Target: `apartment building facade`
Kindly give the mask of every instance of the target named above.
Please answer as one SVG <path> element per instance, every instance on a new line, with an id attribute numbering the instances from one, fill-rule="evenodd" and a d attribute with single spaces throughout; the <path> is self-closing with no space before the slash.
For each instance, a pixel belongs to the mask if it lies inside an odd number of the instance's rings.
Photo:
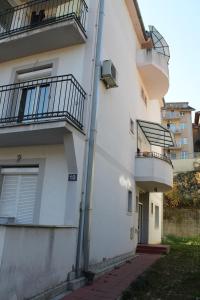
<path id="1" fill-rule="evenodd" d="M 95 272 L 133 257 L 138 243 L 157 243 L 161 242 L 162 222 L 162 193 L 173 186 L 173 171 L 171 161 L 163 153 L 163 148 L 172 146 L 173 142 L 170 131 L 161 124 L 161 108 L 164 104 L 162 100 L 169 87 L 168 62 L 169 58 L 168 47 L 164 39 L 153 26 L 146 32 L 141 17 L 137 1 L 129 0 L 87 0 L 49 0 L 29 1 L 4 1 L 5 9 L 0 14 L 0 176 L 1 183 L 0 204 L 0 279 L 0 299 L 29 299 L 51 290 L 63 291 L 70 287 L 70 281 L 74 278 L 78 278 L 89 271 Z M 163 45 L 162 52 L 156 45 L 158 36 Z"/>
<path id="2" fill-rule="evenodd" d="M 192 123 L 192 112 L 194 109 L 190 107 L 188 102 L 167 102 L 162 109 L 162 124 L 167 127 L 173 132 L 175 139 L 175 145 L 168 150 L 171 159 L 184 159 L 189 158 L 189 155 L 193 154 L 194 150 L 193 144 Z"/>
<path id="3" fill-rule="evenodd" d="M 200 151 L 200 123 L 199 121 L 200 117 L 200 113 L 198 110 L 196 113 L 195 111 L 194 123 L 192 124 L 193 132 L 193 137 L 194 151 L 195 153 L 199 153 Z"/>

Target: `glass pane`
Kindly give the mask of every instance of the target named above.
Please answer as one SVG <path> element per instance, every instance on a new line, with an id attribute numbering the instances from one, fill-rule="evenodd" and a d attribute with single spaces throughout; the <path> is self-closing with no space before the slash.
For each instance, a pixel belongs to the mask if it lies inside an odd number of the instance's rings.
<path id="1" fill-rule="evenodd" d="M 36 95 L 36 87 L 33 87 L 29 88 L 25 89 L 24 88 L 23 93 L 26 93 L 25 107 L 24 110 L 24 116 L 28 116 L 29 115 L 34 114 L 34 106 Z"/>
<path id="2" fill-rule="evenodd" d="M 48 85 L 44 85 L 40 86 L 39 94 L 38 98 L 37 109 L 37 114 L 43 114 L 48 112 L 49 99 L 50 89 L 50 85 L 46 84 Z"/>

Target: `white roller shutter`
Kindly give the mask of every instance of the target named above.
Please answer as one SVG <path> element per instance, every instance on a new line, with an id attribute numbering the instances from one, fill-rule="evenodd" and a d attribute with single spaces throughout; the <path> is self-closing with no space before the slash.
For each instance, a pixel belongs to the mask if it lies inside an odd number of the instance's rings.
<path id="1" fill-rule="evenodd" d="M 17 207 L 17 223 L 21 223 L 26 224 L 33 223 L 33 218 L 35 201 L 36 197 L 37 181 L 37 175 L 20 175 L 20 184 Z"/>
<path id="2" fill-rule="evenodd" d="M 0 201 L 0 217 L 13 217 L 16 219 L 16 223 L 29 224 L 33 223 L 34 206 L 35 204 L 37 190 L 38 168 L 25 168 L 21 169 L 21 175 L 20 172 L 20 168 L 16 169 L 12 169 L 8 168 L 9 169 L 2 169 L 3 176 L 3 180 L 1 196 Z M 13 171 L 13 175 L 9 174 Z"/>
<path id="3" fill-rule="evenodd" d="M 16 198 L 18 193 L 17 190 L 19 182 L 19 177 L 14 175 L 10 175 L 8 176 L 4 176 L 3 179 L 1 195 L 0 202 L 0 216 L 3 217 L 16 217 Z"/>

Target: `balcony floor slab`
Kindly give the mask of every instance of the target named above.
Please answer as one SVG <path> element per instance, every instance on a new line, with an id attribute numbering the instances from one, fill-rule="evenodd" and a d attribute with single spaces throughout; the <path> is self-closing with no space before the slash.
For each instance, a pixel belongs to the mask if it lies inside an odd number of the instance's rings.
<path id="1" fill-rule="evenodd" d="M 24 32 L 19 32 L 14 35 L 9 35 L 11 36 L 0 40 L 0 63 L 3 62 L 43 52 L 57 49 L 75 45 L 76 44 L 80 44 L 86 42 L 86 37 L 75 20 L 71 18 L 71 20 L 64 21 L 54 24 L 50 24 L 46 26 L 37 28 Z"/>
<path id="2" fill-rule="evenodd" d="M 43 145 L 58 144 L 63 144 L 63 139 L 64 135 L 72 132 L 73 126 L 66 121 L 57 121 L 51 122 L 47 122 L 35 123 L 15 125 L 12 126 L 0 127 L 0 147 L 23 146 Z"/>

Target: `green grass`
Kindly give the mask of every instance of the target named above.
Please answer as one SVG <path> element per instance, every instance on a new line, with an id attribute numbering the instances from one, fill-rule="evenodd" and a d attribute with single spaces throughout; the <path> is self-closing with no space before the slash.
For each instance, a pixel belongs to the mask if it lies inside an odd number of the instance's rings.
<path id="1" fill-rule="evenodd" d="M 134 282 L 130 286 L 123 294 L 121 300 L 160 300 L 165 299 L 176 300 L 185 300 L 189 299 L 200 300 L 200 238 L 179 238 L 171 236 L 167 236 L 163 241 L 164 244 L 171 244 L 171 252 L 166 256 L 164 256 Z"/>

